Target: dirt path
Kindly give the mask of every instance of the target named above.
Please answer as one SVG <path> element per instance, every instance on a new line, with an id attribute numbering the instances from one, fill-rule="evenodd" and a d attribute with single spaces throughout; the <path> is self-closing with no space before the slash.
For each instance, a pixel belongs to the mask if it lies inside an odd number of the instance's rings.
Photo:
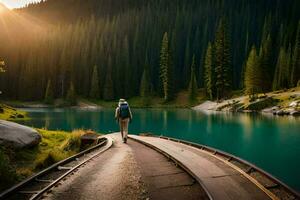
<path id="1" fill-rule="evenodd" d="M 204 199 L 205 195 L 199 184 L 182 170 L 169 161 L 164 156 L 149 148 L 129 139 L 128 144 L 123 144 L 119 134 L 109 135 L 114 139 L 114 143 L 113 147 L 100 156 L 94 159 L 65 180 L 60 185 L 53 189 L 46 199 L 69 199 L 67 200 L 76 199 L 82 200 L 85 199 L 107 199 L 111 200 L 120 199 L 130 200 L 141 199 Z"/>

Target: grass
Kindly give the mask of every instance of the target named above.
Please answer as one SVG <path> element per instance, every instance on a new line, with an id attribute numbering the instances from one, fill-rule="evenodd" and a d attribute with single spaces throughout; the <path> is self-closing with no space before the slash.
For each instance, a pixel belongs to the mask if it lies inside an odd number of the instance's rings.
<path id="1" fill-rule="evenodd" d="M 85 132 L 80 130 L 72 131 L 74 132 L 55 131 L 51 131 L 43 129 L 36 129 L 41 134 L 42 138 L 40 144 L 32 148 L 13 151 L 6 149 L 0 151 L 0 175 L 1 179 L 0 190 L 2 190 L 10 186 L 17 181 L 19 181 L 57 162 L 75 154 L 79 152 L 81 147 L 81 142 L 80 138 Z M 2 179 L 9 183 L 11 184 L 4 184 Z"/>
<path id="2" fill-rule="evenodd" d="M 18 110 L 12 107 L 8 106 L 4 104 L 0 104 L 0 119 L 5 120 L 15 121 L 20 120 L 25 120 L 29 119 L 26 114 L 26 112 Z"/>
<path id="3" fill-rule="evenodd" d="M 206 99 L 204 90 L 200 89 L 199 90 L 199 94 L 196 100 L 192 101 L 190 101 L 188 93 L 188 91 L 182 91 L 178 92 L 174 100 L 167 102 L 164 101 L 164 99 L 158 96 L 151 96 L 146 99 L 146 100 L 141 97 L 134 97 L 127 99 L 128 102 L 132 108 L 187 108 L 192 107 L 199 104 L 205 100 Z M 117 104 L 118 100 L 112 101 L 94 100 L 89 99 L 91 102 L 103 107 L 113 108 L 117 106 Z"/>

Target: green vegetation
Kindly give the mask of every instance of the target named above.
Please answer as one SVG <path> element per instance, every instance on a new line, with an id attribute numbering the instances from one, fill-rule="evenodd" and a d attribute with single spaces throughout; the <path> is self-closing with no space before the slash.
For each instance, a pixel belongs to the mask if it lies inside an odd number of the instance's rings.
<path id="1" fill-rule="evenodd" d="M 98 74 L 98 70 L 97 68 L 99 67 L 95 66 L 94 66 L 92 78 L 91 83 L 90 97 L 90 98 L 99 99 L 100 97 L 99 79 L 97 78 L 99 77 Z"/>
<path id="2" fill-rule="evenodd" d="M 44 102 L 47 104 L 52 104 L 54 100 L 53 90 L 51 80 L 48 80 L 46 91 L 45 96 Z"/>
<path id="3" fill-rule="evenodd" d="M 300 77 L 300 21 L 299 19 L 298 25 L 296 37 L 294 48 L 292 60 L 292 64 L 291 81 L 291 85 L 289 86 L 295 86 L 297 83 L 297 87 L 299 85 Z"/>
<path id="4" fill-rule="evenodd" d="M 18 110 L 12 107 L 8 106 L 4 104 L 0 104 L 0 119 L 5 120 L 15 121 L 18 120 L 27 120 L 28 118 L 26 114 L 26 112 Z"/>
<path id="5" fill-rule="evenodd" d="M 42 135 L 42 140 L 38 146 L 32 148 L 13 151 L 9 149 L 0 149 L 0 156 L 1 160 L 0 165 L 0 174 L 1 180 L 5 179 L 7 182 L 1 181 L 0 190 L 6 188 L 17 181 L 25 178 L 40 170 L 45 168 L 54 163 L 64 159 L 77 153 L 80 151 L 81 143 L 80 137 L 86 132 L 82 131 L 73 131 L 72 133 L 61 131 L 50 131 L 42 129 L 38 129 L 38 132 Z"/>
<path id="6" fill-rule="evenodd" d="M 261 83 L 262 73 L 261 73 L 259 64 L 258 57 L 255 46 L 253 46 L 250 53 L 246 64 L 245 75 L 244 85 L 245 87 L 245 94 L 249 95 L 249 97 L 251 100 L 251 101 L 255 99 L 257 94 L 262 91 L 261 88 Z"/>
<path id="7" fill-rule="evenodd" d="M 66 100 L 66 102 L 69 104 L 67 105 L 74 106 L 77 104 L 77 97 L 75 91 L 74 85 L 72 81 L 70 84 L 70 87 L 67 93 Z"/>
<path id="8" fill-rule="evenodd" d="M 151 92 L 151 87 L 150 80 L 149 69 L 148 62 L 146 62 L 146 64 L 144 68 L 144 70 L 141 81 L 140 92 L 140 96 L 142 99 L 144 103 L 144 106 L 148 106 L 150 104 Z"/>
<path id="9" fill-rule="evenodd" d="M 212 100 L 213 98 L 214 91 L 212 90 L 214 89 L 213 85 L 214 81 L 213 76 L 213 57 L 212 46 L 210 42 L 209 42 L 206 53 L 205 60 L 205 64 L 204 66 L 205 70 L 204 77 L 206 92 L 208 98 Z"/>
<path id="10" fill-rule="evenodd" d="M 58 1 L 54 0 L 49 0 L 32 4 L 14 11 L 20 17 L 15 20 L 10 12 L 1 13 L 2 21 L 7 25 L 7 30 L 0 32 L 1 51 L 3 58 L 9 67 L 5 74 L 0 75 L 0 89 L 3 93 L 2 97 L 8 99 L 35 101 L 41 101 L 45 99 L 49 87 L 48 80 L 50 80 L 54 99 L 66 99 L 72 81 L 74 85 L 74 93 L 83 98 L 94 98 L 98 101 L 109 100 L 115 100 L 121 98 L 132 98 L 140 95 L 144 66 L 148 64 L 149 83 L 152 92 L 168 100 L 174 99 L 179 91 L 188 90 L 190 79 L 192 58 L 195 54 L 195 74 L 198 88 L 205 88 L 209 99 L 225 99 L 230 97 L 232 90 L 243 90 L 241 82 L 244 82 L 244 67 L 252 46 L 256 46 L 260 68 L 264 77 L 261 86 L 263 92 L 271 91 L 274 84 L 274 88 L 285 88 L 287 78 L 289 83 L 288 87 L 295 87 L 299 80 L 299 60 L 300 43 L 298 26 L 300 17 L 299 9 L 300 4 L 299 0 L 266 0 L 262 1 L 244 0 L 193 0 L 189 1 L 159 0 L 140 1 L 136 0 L 125 0 L 121 2 L 105 0 L 92 0 L 88 1 L 80 0 L 76 3 L 71 0 Z M 290 58 L 290 69 L 287 75 L 285 71 L 277 68 L 283 68 L 281 63 L 285 63 L 283 57 Z M 40 20 L 28 20 L 28 15 L 32 18 Z M 26 27 L 21 32 L 20 27 Z M 9 39 L 14 37 L 14 43 Z"/>
<path id="11" fill-rule="evenodd" d="M 196 68 L 195 63 L 195 56 L 194 54 L 192 61 L 191 69 L 191 73 L 189 87 L 189 98 L 192 103 L 194 101 L 197 100 L 198 92 L 197 82 L 196 78 L 195 69 Z"/>
<path id="12" fill-rule="evenodd" d="M 214 106 L 213 110 L 224 111 L 237 111 L 256 112 L 263 111 L 268 113 L 272 113 L 276 112 L 283 113 L 287 115 L 289 114 L 298 116 L 300 112 L 300 87 L 295 87 L 297 88 L 293 88 L 286 90 L 280 90 L 272 92 L 264 93 L 255 93 L 255 102 L 252 95 L 242 96 L 241 91 L 235 91 L 235 98 L 229 99 L 225 101 Z"/>
<path id="13" fill-rule="evenodd" d="M 1 179 L 0 186 L 0 191 L 1 191 L 9 186 L 14 184 L 18 179 L 18 177 L 16 173 L 16 169 L 14 165 L 11 162 L 7 154 L 8 154 L 7 150 L 3 147 L 1 145 L 0 150 L 0 175 Z"/>
<path id="14" fill-rule="evenodd" d="M 216 33 L 215 42 L 214 49 L 215 47 L 215 80 L 216 96 L 217 100 L 219 100 L 228 97 L 231 91 L 232 87 L 232 77 L 231 73 L 232 73 L 230 45 L 230 41 L 228 31 L 227 22 L 223 19 L 221 19 Z"/>
<path id="15" fill-rule="evenodd" d="M 174 73 L 173 69 L 172 56 L 170 50 L 168 35 L 169 34 L 165 33 L 164 34 L 161 47 L 160 58 L 160 77 L 162 86 L 163 94 L 165 101 L 169 101 L 173 99 L 174 97 L 174 80 L 173 73 Z"/>
<path id="16" fill-rule="evenodd" d="M 114 99 L 114 82 L 112 76 L 112 67 L 111 65 L 112 61 L 111 56 L 109 56 L 108 63 L 108 67 L 106 73 L 106 77 L 104 87 L 103 99 L 106 100 L 110 100 Z M 122 80 L 117 80 L 120 82 L 122 82 Z M 123 75 L 124 77 L 124 74 Z"/>

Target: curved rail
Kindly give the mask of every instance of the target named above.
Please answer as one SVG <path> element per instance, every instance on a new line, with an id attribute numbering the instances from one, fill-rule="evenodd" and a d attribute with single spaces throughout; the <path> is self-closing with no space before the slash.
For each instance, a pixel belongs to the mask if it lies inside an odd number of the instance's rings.
<path id="1" fill-rule="evenodd" d="M 275 184 L 269 187 L 265 187 L 262 183 L 251 176 L 253 178 L 257 181 L 262 185 L 268 190 L 271 191 L 276 189 L 281 191 L 285 193 L 290 196 L 294 197 L 294 199 L 300 199 L 300 194 L 296 191 L 291 188 L 287 185 L 276 178 L 267 172 L 258 167 L 253 164 L 249 163 L 249 162 L 235 156 L 226 152 L 208 146 L 195 143 L 184 140 L 163 136 L 155 136 L 153 137 L 158 137 L 164 139 L 188 145 L 202 150 L 212 154 L 216 156 L 218 156 L 230 163 L 239 168 L 247 174 L 249 175 L 254 172 L 257 172 L 268 179 Z M 240 167 L 237 165 L 239 164 L 243 165 L 246 170 L 244 170 Z"/>
<path id="2" fill-rule="evenodd" d="M 45 187 L 38 191 L 31 191 L 33 192 L 28 191 L 28 193 L 34 194 L 28 199 L 33 200 L 34 200 L 39 198 L 53 187 L 63 179 L 84 164 L 107 150 L 112 146 L 113 142 L 111 138 L 107 137 L 100 137 L 98 140 L 98 144 L 73 156 L 70 157 L 54 164 L 38 173 L 28 178 L 16 185 L 0 194 L 0 199 L 8 198 L 10 196 L 16 193 L 16 192 L 20 192 L 22 188 L 29 185 L 33 182 L 44 180 L 42 181 L 45 182 L 47 181 L 40 178 L 42 177 L 50 174 L 54 171 L 64 170 L 64 169 L 68 171 L 54 180 L 53 181 L 49 181 L 49 185 L 45 186 Z M 65 167 L 62 165 L 66 165 L 72 162 L 77 160 L 78 158 L 82 157 L 100 147 L 104 147 L 102 149 L 73 167 Z"/>
<path id="3" fill-rule="evenodd" d="M 209 200 L 213 200 L 213 198 L 211 194 L 207 188 L 197 176 L 189 169 L 182 163 L 172 156 L 170 155 L 153 145 L 143 141 L 135 139 L 135 138 L 128 136 L 131 139 L 142 144 L 143 144 L 148 147 L 158 152 L 174 162 L 177 165 L 175 166 L 180 166 L 180 167 L 194 178 L 200 184 L 202 188 L 205 192 Z M 155 136 L 153 137 L 157 137 L 159 136 Z"/>

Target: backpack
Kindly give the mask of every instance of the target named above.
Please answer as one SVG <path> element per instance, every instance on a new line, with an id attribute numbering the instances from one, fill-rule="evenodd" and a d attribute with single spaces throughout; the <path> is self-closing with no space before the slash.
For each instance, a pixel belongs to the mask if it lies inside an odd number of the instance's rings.
<path id="1" fill-rule="evenodd" d="M 120 118 L 125 119 L 130 117 L 129 107 L 127 103 L 124 103 L 120 105 L 119 110 L 119 114 Z"/>

